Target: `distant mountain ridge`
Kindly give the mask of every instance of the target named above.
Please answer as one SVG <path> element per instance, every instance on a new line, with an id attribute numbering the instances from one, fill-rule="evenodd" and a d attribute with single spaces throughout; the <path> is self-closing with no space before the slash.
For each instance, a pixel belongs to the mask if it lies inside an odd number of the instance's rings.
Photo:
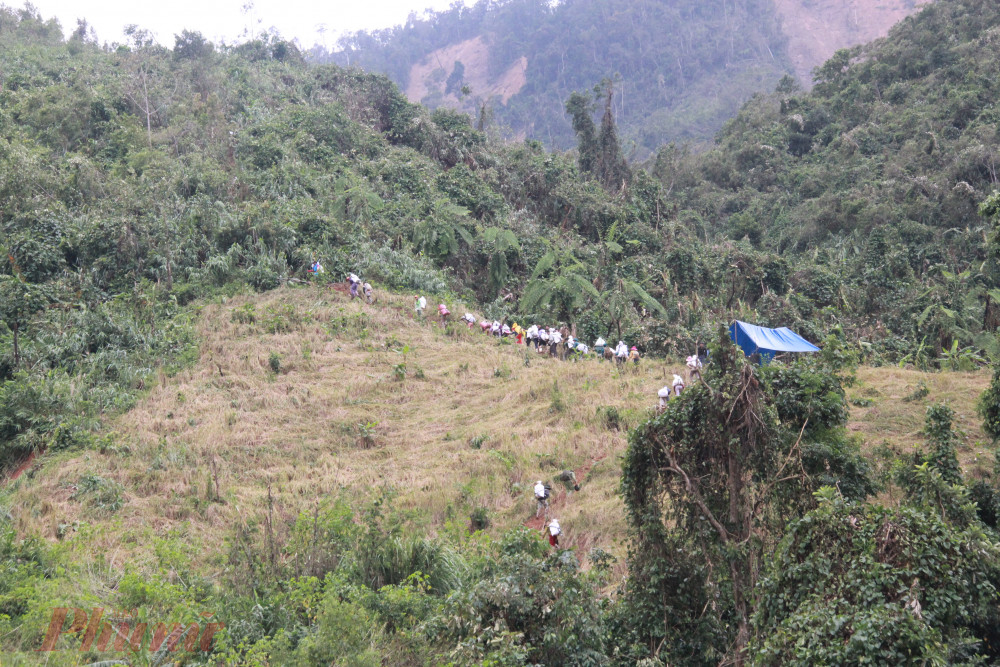
<path id="1" fill-rule="evenodd" d="M 568 0 L 554 5 L 542 0 L 483 0 L 472 7 L 457 7 L 381 31 L 355 34 L 341 40 L 338 52 L 312 51 L 313 60 L 355 65 L 390 75 L 412 100 L 432 107 L 447 106 L 478 115 L 486 111 L 519 138 L 538 139 L 556 148 L 570 148 L 575 141 L 562 105 L 573 90 L 588 90 L 605 78 L 617 77 L 616 111 L 626 143 L 639 157 L 670 141 L 706 142 L 754 92 L 770 91 L 784 74 L 792 74 L 808 89 L 812 71 L 837 51 L 886 35 L 890 27 L 922 6 L 912 0 L 726 0 L 721 6 L 689 0 L 666 3 L 655 0 Z"/>

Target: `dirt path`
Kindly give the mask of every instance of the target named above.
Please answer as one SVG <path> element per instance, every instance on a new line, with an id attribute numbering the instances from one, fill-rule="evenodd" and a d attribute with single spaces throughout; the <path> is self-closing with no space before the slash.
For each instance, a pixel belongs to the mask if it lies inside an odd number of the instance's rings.
<path id="1" fill-rule="evenodd" d="M 606 451 L 596 457 L 592 457 L 589 462 L 578 468 L 574 472 L 578 485 L 582 487 L 592 468 L 599 462 L 607 457 L 608 453 Z M 554 517 L 557 509 L 566 506 L 569 491 L 563 490 L 562 491 L 554 493 L 549 505 L 549 515 Z M 531 530 L 541 530 L 545 528 L 547 518 L 535 516 L 525 521 L 524 526 Z M 582 555 L 580 557 L 582 561 Z"/>
<path id="2" fill-rule="evenodd" d="M 35 459 L 37 454 L 42 452 L 31 451 L 27 456 L 7 477 L 6 482 L 12 482 L 19 478 L 31 465 Z"/>

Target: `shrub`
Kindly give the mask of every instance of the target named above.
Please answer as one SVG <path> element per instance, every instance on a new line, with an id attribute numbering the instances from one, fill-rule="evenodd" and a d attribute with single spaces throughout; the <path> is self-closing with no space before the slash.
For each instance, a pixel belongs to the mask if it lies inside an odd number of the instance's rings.
<path id="1" fill-rule="evenodd" d="M 1000 364 L 994 370 L 992 381 L 979 397 L 977 405 L 977 412 L 983 420 L 983 430 L 995 441 L 1000 440 Z"/>
<path id="2" fill-rule="evenodd" d="M 761 598 L 753 619 L 756 639 L 749 650 L 756 665 L 856 664 L 862 662 L 889 664 L 943 664 L 968 659 L 976 650 L 970 629 L 993 602 L 997 552 L 973 531 L 965 531 L 945 523 L 937 512 L 904 507 L 856 506 L 837 500 L 835 492 L 822 494 L 820 507 L 790 525 L 759 588 Z"/>

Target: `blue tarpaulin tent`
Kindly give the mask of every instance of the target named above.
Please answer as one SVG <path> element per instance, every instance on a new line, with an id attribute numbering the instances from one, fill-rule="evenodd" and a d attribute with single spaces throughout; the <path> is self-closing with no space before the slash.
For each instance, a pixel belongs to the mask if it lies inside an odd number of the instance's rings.
<path id="1" fill-rule="evenodd" d="M 774 329 L 766 328 L 736 320 L 730 327 L 730 334 L 733 341 L 742 348 L 748 357 L 757 352 L 765 363 L 771 360 L 777 352 L 816 352 L 820 349 L 786 327 Z"/>

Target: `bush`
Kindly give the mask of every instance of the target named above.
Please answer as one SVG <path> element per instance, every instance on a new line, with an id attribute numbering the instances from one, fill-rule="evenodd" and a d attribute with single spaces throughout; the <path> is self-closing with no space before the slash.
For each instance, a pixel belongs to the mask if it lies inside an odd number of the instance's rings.
<path id="1" fill-rule="evenodd" d="M 994 370 L 991 383 L 980 396 L 977 405 L 977 412 L 983 420 L 983 430 L 995 441 L 1000 440 L 1000 364 Z"/>
<path id="2" fill-rule="evenodd" d="M 750 650 L 754 663 L 766 665 L 857 664 L 863 662 L 882 664 L 943 664 L 967 659 L 977 652 L 970 628 L 992 603 L 998 552 L 973 530 L 968 532 L 945 523 L 937 512 L 904 507 L 857 506 L 838 501 L 835 493 L 823 494 L 820 507 L 790 525 L 760 586 L 760 601 L 753 618 L 755 638 Z"/>

